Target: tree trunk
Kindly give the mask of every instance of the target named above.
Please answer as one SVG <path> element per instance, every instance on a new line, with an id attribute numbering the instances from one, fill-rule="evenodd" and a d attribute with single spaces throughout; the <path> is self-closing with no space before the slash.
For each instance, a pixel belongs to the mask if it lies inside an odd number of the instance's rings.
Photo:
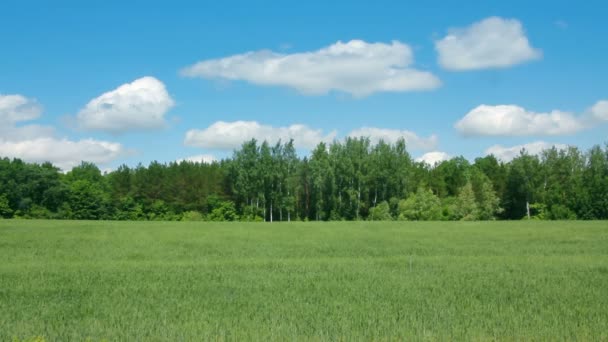
<path id="1" fill-rule="evenodd" d="M 377 200 L 377 186 L 375 189 L 374 203 L 374 207 L 376 206 Z"/>
<path id="2" fill-rule="evenodd" d="M 357 200 L 356 215 L 356 219 L 359 220 L 359 213 L 361 193 L 360 184 L 358 184 L 358 191 Z"/>
<path id="3" fill-rule="evenodd" d="M 270 221 L 272 224 L 273 220 L 273 210 L 272 199 L 270 202 Z"/>

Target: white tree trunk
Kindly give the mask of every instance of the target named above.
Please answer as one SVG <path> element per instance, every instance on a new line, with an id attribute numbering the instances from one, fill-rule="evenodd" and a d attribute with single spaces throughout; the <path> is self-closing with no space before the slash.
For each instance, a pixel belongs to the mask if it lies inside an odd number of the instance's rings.
<path id="1" fill-rule="evenodd" d="M 358 184 L 358 191 L 357 200 L 356 215 L 356 219 L 359 220 L 359 212 L 361 197 L 361 193 L 360 184 Z"/>

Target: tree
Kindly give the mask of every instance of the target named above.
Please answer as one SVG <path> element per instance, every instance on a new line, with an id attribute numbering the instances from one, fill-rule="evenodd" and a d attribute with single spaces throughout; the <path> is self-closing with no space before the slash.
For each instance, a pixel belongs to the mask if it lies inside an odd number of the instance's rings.
<path id="1" fill-rule="evenodd" d="M 502 198 L 504 194 L 507 176 L 507 170 L 504 163 L 498 161 L 498 159 L 493 155 L 489 155 L 484 157 L 475 159 L 474 168 L 482 172 L 491 182 L 495 192 L 498 197 Z"/>
<path id="2" fill-rule="evenodd" d="M 69 193 L 67 204 L 68 204 L 71 217 L 68 218 L 87 220 L 93 220 L 110 218 L 108 214 L 109 204 L 109 200 L 106 194 L 100 186 L 85 179 L 80 179 L 71 183 Z"/>
<path id="3" fill-rule="evenodd" d="M 478 220 L 492 220 L 496 218 L 496 216 L 502 212 L 502 208 L 500 206 L 500 199 L 498 197 L 491 181 L 482 171 L 475 167 L 471 169 L 470 175 L 470 179 L 475 195 L 478 211 Z"/>
<path id="4" fill-rule="evenodd" d="M 584 210 L 585 212 L 582 217 L 594 219 L 608 219 L 608 145 L 605 152 L 597 145 L 590 149 L 587 155 L 587 166 L 583 172 L 582 179 L 582 184 L 583 188 L 578 190 L 587 195 L 585 203 L 586 207 Z"/>
<path id="5" fill-rule="evenodd" d="M 200 215 L 213 220 L 346 220 L 399 218 L 411 220 L 504 219 L 520 219 L 528 216 L 540 219 L 608 219 L 608 147 L 595 146 L 585 153 L 575 148 L 545 150 L 538 156 L 529 154 L 524 150 L 510 162 L 500 162 L 493 156 L 478 157 L 473 165 L 461 156 L 432 166 L 412 161 L 403 139 L 392 144 L 381 141 L 373 145 L 367 137 L 349 137 L 341 141 L 318 144 L 309 156 L 298 158 L 293 141 L 258 144 L 256 140 L 247 141 L 229 158 L 210 163 L 184 161 L 167 163 L 153 162 L 132 168 L 124 165 L 112 172 L 103 174 L 95 164 L 84 162 L 65 174 L 49 163 L 27 163 L 19 159 L 0 158 L 0 217 L 139 220 L 144 219 L 197 219 Z"/>
<path id="6" fill-rule="evenodd" d="M 503 210 L 500 206 L 500 200 L 496 194 L 494 188 L 489 180 L 485 181 L 481 184 L 480 194 L 478 202 L 478 218 L 481 220 L 491 220 L 496 219 L 496 215 L 501 213 Z"/>
<path id="7" fill-rule="evenodd" d="M 385 221 L 392 220 L 392 217 L 390 213 L 390 209 L 389 205 L 387 201 L 382 201 L 376 206 L 370 209 L 369 220 L 374 221 Z"/>
<path id="8" fill-rule="evenodd" d="M 540 191 L 542 195 L 543 201 L 549 209 L 550 213 L 555 211 L 555 214 L 550 214 L 550 217 L 554 217 L 559 219 L 570 217 L 578 212 L 588 216 L 588 213 L 584 213 L 586 198 L 589 195 L 582 191 L 583 177 L 583 171 L 585 163 L 584 157 L 577 148 L 573 147 L 558 150 L 554 147 L 542 152 L 541 157 L 542 174 L 544 183 Z"/>
<path id="9" fill-rule="evenodd" d="M 312 195 L 311 197 L 313 214 L 315 220 L 324 220 L 329 219 L 329 215 L 331 206 L 331 184 L 333 181 L 333 173 L 329 166 L 329 156 L 326 144 L 321 141 L 313 151 L 309 164 L 312 182 Z"/>
<path id="10" fill-rule="evenodd" d="M 296 153 L 293 138 L 283 147 L 283 158 L 285 165 L 285 192 L 282 206 L 286 209 L 287 215 L 287 221 L 291 221 L 292 214 L 295 214 L 298 184 L 298 168 L 299 162 Z"/>
<path id="11" fill-rule="evenodd" d="M 460 190 L 460 192 L 457 197 L 458 199 L 456 210 L 459 219 L 467 221 L 475 220 L 479 219 L 479 210 L 477 205 L 474 191 L 471 182 L 467 182 Z"/>
<path id="12" fill-rule="evenodd" d="M 3 194 L 1 195 L 0 196 L 0 218 L 8 218 L 12 217 L 13 210 L 10 207 L 7 197 Z"/>
<path id="13" fill-rule="evenodd" d="M 420 186 L 417 191 L 406 199 L 399 202 L 399 220 L 439 220 L 441 217 L 441 200 L 430 190 Z"/>
<path id="14" fill-rule="evenodd" d="M 138 203 L 130 196 L 124 196 L 119 199 L 115 202 L 116 212 L 114 218 L 118 220 L 142 220 L 146 218 L 142 205 Z"/>
<path id="15" fill-rule="evenodd" d="M 213 221 L 236 221 L 239 219 L 234 203 L 231 201 L 222 201 L 219 206 L 212 210 L 212 211 L 208 216 L 208 220 Z"/>
<path id="16" fill-rule="evenodd" d="M 543 181 L 540 162 L 537 156 L 531 156 L 523 149 L 519 156 L 513 159 L 508 166 L 507 181 L 505 189 L 505 194 L 502 201 L 505 211 L 504 217 L 508 219 L 520 219 L 527 215 L 527 209 L 530 203 L 541 202 L 542 200 L 539 189 L 542 189 Z"/>

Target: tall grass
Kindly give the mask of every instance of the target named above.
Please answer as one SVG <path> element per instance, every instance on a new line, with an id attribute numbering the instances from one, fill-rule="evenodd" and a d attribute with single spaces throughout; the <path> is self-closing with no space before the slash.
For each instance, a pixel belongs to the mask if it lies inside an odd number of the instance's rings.
<path id="1" fill-rule="evenodd" d="M 92 340 L 154 341 L 163 340 L 399 340 L 608 340 L 608 224 L 604 222 L 487 222 L 459 223 L 421 222 L 299 223 L 284 224 L 240 223 L 18 221 L 0 221 L 0 340 L 41 338 L 47 341 Z"/>

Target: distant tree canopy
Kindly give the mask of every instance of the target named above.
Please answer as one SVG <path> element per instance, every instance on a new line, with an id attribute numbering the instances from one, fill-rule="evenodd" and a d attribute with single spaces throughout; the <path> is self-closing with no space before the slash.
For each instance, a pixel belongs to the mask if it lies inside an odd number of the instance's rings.
<path id="1" fill-rule="evenodd" d="M 549 149 L 536 156 L 522 151 L 519 156 L 507 163 L 501 162 L 492 155 L 475 159 L 473 164 L 461 156 L 432 165 L 412 160 L 403 140 L 391 145 L 381 141 L 373 146 L 368 138 L 346 138 L 343 142 L 321 143 L 306 157 L 301 158 L 297 155 L 292 141 L 271 145 L 267 142 L 247 141 L 228 159 L 211 163 L 175 162 L 164 164 L 156 162 L 131 168 L 125 165 L 104 175 L 95 164 L 84 162 L 65 174 L 49 163 L 38 164 L 26 163 L 18 159 L 0 159 L 0 218 L 22 218 L 132 220 L 290 221 L 295 220 L 481 220 L 530 218 L 539 219 L 608 219 L 608 147 L 595 146 L 585 153 L 574 147 L 563 150 Z"/>

